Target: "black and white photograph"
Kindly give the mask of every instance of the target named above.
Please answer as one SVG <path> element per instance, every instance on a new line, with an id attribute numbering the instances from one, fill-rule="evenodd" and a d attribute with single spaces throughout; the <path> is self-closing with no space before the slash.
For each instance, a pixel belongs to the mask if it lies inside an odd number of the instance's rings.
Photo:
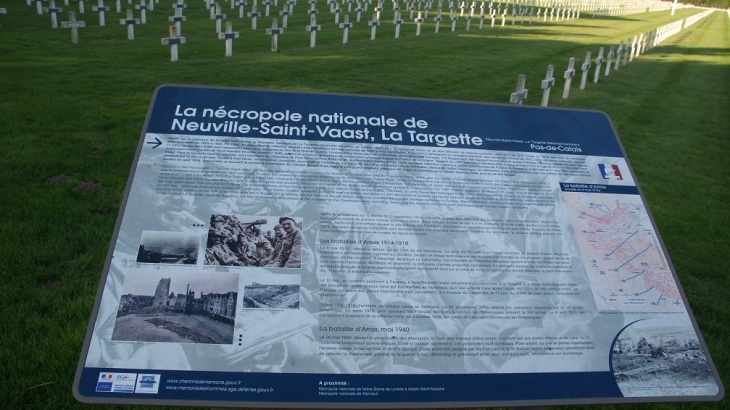
<path id="1" fill-rule="evenodd" d="M 212 265 L 246 267 L 285 268 L 296 269 L 301 268 L 302 258 L 302 219 L 288 216 L 275 217 L 271 216 L 248 216 L 211 214 L 205 254 L 205 265 Z"/>
<path id="2" fill-rule="evenodd" d="M 642 320 L 634 323 L 624 330 L 614 342 L 611 360 L 614 376 L 624 396 L 641 396 L 650 393 L 672 396 L 687 394 L 712 394 L 716 389 L 712 372 L 700 343 L 691 327 L 675 326 L 657 326 L 654 320 Z"/>
<path id="3" fill-rule="evenodd" d="M 223 344 L 232 344 L 238 299 L 239 275 L 234 273 L 204 273 L 136 270 L 128 272 L 119 303 L 112 339 L 114 341 Z"/>
<path id="4" fill-rule="evenodd" d="M 141 263 L 170 264 L 176 264 L 195 265 L 197 261 L 200 243 L 200 235 L 180 232 L 156 231 L 143 231 L 141 237 L 136 262 Z"/>
<path id="5" fill-rule="evenodd" d="M 244 288 L 243 309 L 299 309 L 300 287 L 300 277 L 296 275 L 272 275 L 260 274 L 258 275 L 248 275 L 244 283 Z"/>

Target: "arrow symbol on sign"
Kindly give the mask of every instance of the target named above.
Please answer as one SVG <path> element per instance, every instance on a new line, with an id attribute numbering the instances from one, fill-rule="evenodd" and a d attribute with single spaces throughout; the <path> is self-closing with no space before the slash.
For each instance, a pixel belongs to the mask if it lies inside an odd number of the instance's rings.
<path id="1" fill-rule="evenodd" d="M 146 143 L 148 144 L 155 145 L 152 148 L 154 149 L 161 145 L 162 143 L 156 136 L 155 138 L 156 142 L 152 142 L 152 141 Z"/>

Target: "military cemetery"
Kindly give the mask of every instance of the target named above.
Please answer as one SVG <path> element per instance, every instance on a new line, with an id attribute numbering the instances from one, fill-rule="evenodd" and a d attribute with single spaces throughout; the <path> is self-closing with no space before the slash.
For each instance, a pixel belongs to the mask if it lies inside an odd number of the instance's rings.
<path id="1" fill-rule="evenodd" d="M 165 84 L 321 93 L 325 95 L 368 95 L 432 101 L 487 103 L 544 114 L 545 124 L 533 128 L 536 135 L 551 132 L 552 112 L 598 110 L 609 116 L 631 168 L 619 172 L 604 163 L 592 164 L 608 181 L 625 177 L 637 180 L 653 218 L 662 236 L 645 248 L 665 246 L 681 287 L 672 309 L 687 300 L 702 340 L 681 334 L 661 333 L 647 324 L 637 324 L 644 336 L 626 331 L 607 350 L 619 389 L 639 387 L 653 393 L 647 401 L 626 396 L 614 401 L 633 409 L 728 408 L 722 389 L 730 385 L 730 351 L 726 350 L 730 261 L 730 182 L 726 170 L 730 156 L 730 2 L 719 0 L 704 5 L 658 0 L 94 0 L 0 0 L 0 133 L 4 134 L 2 199 L 5 264 L 0 273 L 7 284 L 0 298 L 19 312 L 2 319 L 8 334 L 2 343 L 7 379 L 1 391 L 6 408 L 86 408 L 70 394 L 85 332 L 107 325 L 115 352 L 127 349 L 134 360 L 131 370 L 143 362 L 164 369 L 163 355 L 181 357 L 175 368 L 195 367 L 202 363 L 189 350 L 250 345 L 250 349 L 215 357 L 212 362 L 257 363 L 244 371 L 297 374 L 290 360 L 317 360 L 308 329 L 317 330 L 321 315 L 305 316 L 307 306 L 330 303 L 361 284 L 311 290 L 306 283 L 309 266 L 277 272 L 272 282 L 253 267 L 239 278 L 235 269 L 214 268 L 223 286 L 212 288 L 189 270 L 177 277 L 164 273 L 165 265 L 195 265 L 196 249 L 105 263 L 136 151 L 146 149 L 162 158 L 170 137 L 162 133 L 137 145 L 155 88 Z M 345 358 L 346 343 L 332 340 L 317 347 L 332 354 L 325 367 L 331 374 L 395 368 L 400 375 L 438 369 L 438 347 L 411 363 L 396 357 L 386 367 L 376 346 Z M 278 194 L 287 208 L 264 207 L 257 199 L 225 198 L 207 205 L 218 214 L 285 215 L 307 209 L 303 186 L 320 195 L 346 195 L 296 180 Z M 169 210 L 157 217 L 135 208 L 140 224 L 154 223 L 207 231 L 214 227 L 194 214 L 200 200 L 172 194 L 151 206 Z M 89 323 L 102 270 L 140 268 L 133 281 L 116 284 L 124 292 L 100 303 L 102 309 L 119 311 L 108 323 Z M 707 383 L 713 376 L 705 364 L 704 345 L 722 382 L 719 404 L 692 403 L 717 400 L 715 393 L 673 396 L 658 386 L 640 383 L 668 371 L 665 381 Z M 474 141 L 456 133 L 440 141 L 425 108 L 423 118 L 413 117 L 400 139 L 424 142 Z M 409 335 L 446 343 L 446 335 L 472 336 L 475 329 L 449 328 L 446 312 L 432 313 L 433 328 Z M 323 139 L 357 142 L 355 125 L 335 138 L 334 124 L 346 125 L 348 104 L 342 104 L 341 112 L 311 128 Z M 481 374 L 503 371 L 518 359 L 504 358 L 490 362 L 458 358 L 462 370 Z M 408 303 L 371 284 L 388 310 L 426 309 L 426 299 Z M 229 110 L 251 110 L 231 105 L 212 107 L 210 117 L 228 119 L 224 129 L 242 130 Z M 254 168 L 241 170 L 240 192 L 255 192 L 263 174 Z M 363 151 L 360 159 L 337 166 L 377 166 L 371 152 L 377 144 L 348 144 Z M 581 221 L 620 209 L 619 204 L 588 203 Z M 434 224 L 457 224 L 471 219 L 454 206 L 450 215 L 434 214 Z M 285 159 L 306 149 L 294 138 L 281 147 L 280 165 L 293 168 Z M 454 115 L 462 124 L 481 123 L 486 131 L 497 124 L 492 117 L 469 117 L 464 111 Z M 436 189 L 449 192 L 468 189 L 469 172 Z M 330 231 L 360 224 L 376 230 L 377 222 L 331 219 Z M 138 378 L 132 389 L 153 396 L 157 379 Z M 387 319 L 383 329 L 414 328 L 415 319 Z M 536 162 L 530 168 L 567 171 L 576 164 Z M 546 314 L 546 322 L 569 329 L 572 316 Z M 125 383 L 109 383 L 116 404 L 125 404 Z M 184 99 L 173 96 L 174 120 L 187 119 Z M 295 119 L 268 132 L 296 136 Z M 143 343 L 160 343 L 159 356 L 135 352 Z M 212 140 L 183 149 L 227 151 Z M 506 221 L 532 216 L 508 209 L 495 211 Z M 443 155 L 437 160 L 445 168 L 471 157 Z M 444 407 L 432 391 L 417 408 Z M 391 228 L 407 226 L 410 215 L 390 215 Z M 457 225 L 441 225 L 453 230 L 453 242 L 467 243 Z M 323 151 L 320 157 L 336 163 L 344 153 Z M 386 181 L 392 168 L 399 161 L 379 163 Z M 375 200 L 363 214 L 386 214 Z M 323 220 L 344 210 L 316 209 Z M 610 409 L 608 399 L 581 408 Z M 473 162 L 473 172 L 493 172 L 483 163 Z M 382 139 L 396 145 L 398 135 L 383 132 Z M 531 213 L 556 213 L 548 207 L 534 206 Z M 91 360 L 111 353 L 91 348 Z M 216 124 L 187 122 L 187 130 Z M 451 307 L 475 302 L 467 294 Z M 420 245 L 429 244 L 429 235 L 415 234 Z M 647 277 L 638 269 L 624 282 Z M 615 258 L 618 250 L 608 249 L 600 257 Z M 307 218 L 295 229 L 314 229 Z M 669 304 L 664 295 L 647 304 Z M 268 115 L 292 116 L 272 107 Z M 99 373 L 96 393 L 107 385 Z M 563 191 L 545 196 L 579 197 Z M 393 271 L 408 271 L 413 259 Z M 494 130 L 509 139 L 510 128 Z M 592 126 L 580 130 L 591 139 Z M 208 174 L 207 181 L 226 181 Z M 500 194 L 482 192 L 481 199 Z M 201 166 L 212 162 L 201 155 Z M 342 318 L 342 330 L 352 324 Z"/>

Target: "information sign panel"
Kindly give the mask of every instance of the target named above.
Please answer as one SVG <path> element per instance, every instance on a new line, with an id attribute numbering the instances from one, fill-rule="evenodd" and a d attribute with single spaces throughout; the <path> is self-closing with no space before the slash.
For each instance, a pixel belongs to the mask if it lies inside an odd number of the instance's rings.
<path id="1" fill-rule="evenodd" d="M 74 396 L 89 403 L 190 404 L 206 406 L 389 407 L 503 406 L 656 401 L 709 401 L 722 399 L 724 391 L 609 117 L 601 112 L 448 101 L 164 85 L 156 90 L 139 144 L 74 383 Z"/>

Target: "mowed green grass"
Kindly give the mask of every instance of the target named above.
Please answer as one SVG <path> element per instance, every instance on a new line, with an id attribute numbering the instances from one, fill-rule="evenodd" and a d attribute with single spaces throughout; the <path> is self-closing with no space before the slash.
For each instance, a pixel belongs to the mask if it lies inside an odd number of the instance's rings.
<path id="1" fill-rule="evenodd" d="M 309 48 L 307 5 L 301 0 L 279 40 L 279 53 L 270 53 L 270 37 L 264 34 L 271 18 L 259 18 L 257 32 L 250 31 L 250 19 L 238 20 L 238 9 L 222 8 L 242 36 L 234 41 L 233 57 L 224 58 L 224 42 L 218 39 L 203 0 L 189 0 L 178 62 L 170 62 L 169 47 L 159 44 L 168 34 L 171 0 L 162 0 L 147 17 L 148 24 L 135 27 L 135 40 L 128 41 L 118 13 L 106 13 L 106 27 L 101 27 L 88 2 L 85 14 L 76 16 L 88 26 L 79 30 L 80 44 L 71 44 L 69 29 L 50 29 L 50 17 L 37 15 L 34 7 L 17 0 L 3 2 L 9 13 L 0 16 L 0 258 L 0 321 L 1 405 L 6 408 L 69 408 L 79 406 L 71 396 L 71 385 L 124 188 L 154 87 L 167 83 L 355 93 L 507 103 L 519 73 L 527 74 L 528 105 L 540 104 L 539 85 L 548 64 L 554 64 L 557 81 L 549 105 L 602 110 L 611 116 L 725 385 L 730 379 L 728 329 L 730 197 L 730 119 L 730 17 L 718 11 L 606 77 L 580 91 L 575 80 L 570 99 L 562 101 L 562 74 L 571 56 L 581 63 L 586 54 L 624 39 L 701 11 L 693 9 L 615 17 L 593 18 L 588 12 L 577 20 L 513 25 L 479 28 L 476 17 L 467 33 L 463 17 L 454 33 L 445 21 L 435 35 L 433 21 L 423 25 L 419 38 L 406 12 L 399 39 L 394 39 L 393 13 L 387 3 L 375 41 L 370 41 L 370 29 L 364 22 L 372 18 L 372 5 L 349 34 L 350 43 L 342 45 L 342 32 L 321 0 L 317 22 L 323 26 L 314 49 Z M 713 404 L 655 405 L 651 408 L 726 408 L 728 400 Z M 69 6 L 57 3 L 66 10 L 78 10 L 75 1 Z M 69 20 L 65 11 L 58 22 Z"/>

